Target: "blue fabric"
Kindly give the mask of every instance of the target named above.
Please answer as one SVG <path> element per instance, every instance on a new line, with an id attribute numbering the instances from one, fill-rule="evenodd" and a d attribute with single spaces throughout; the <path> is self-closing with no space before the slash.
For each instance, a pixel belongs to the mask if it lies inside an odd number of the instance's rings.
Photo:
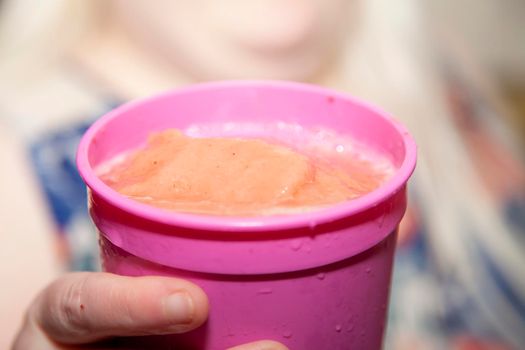
<path id="1" fill-rule="evenodd" d="M 53 215 L 56 223 L 62 233 L 64 229 L 70 222 L 75 215 L 82 214 L 87 215 L 87 202 L 85 186 L 76 168 L 75 159 L 77 147 L 82 136 L 91 123 L 85 123 L 54 131 L 43 136 L 30 145 L 30 156 Z"/>

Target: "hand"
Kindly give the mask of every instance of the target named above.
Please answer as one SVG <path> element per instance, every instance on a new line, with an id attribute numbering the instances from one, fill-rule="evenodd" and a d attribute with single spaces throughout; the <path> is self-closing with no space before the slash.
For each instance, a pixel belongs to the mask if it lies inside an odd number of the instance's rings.
<path id="1" fill-rule="evenodd" d="M 129 336 L 182 333 L 195 329 L 204 323 L 208 314 L 208 301 L 206 295 L 199 287 L 185 280 L 163 277 L 127 277 L 104 273 L 91 273 L 86 272 L 67 274 L 50 285 L 34 300 L 26 315 L 24 324 L 17 337 L 13 346 L 13 350 L 40 349 L 44 350 L 73 349 L 107 349 L 111 342 L 105 341 L 111 338 Z M 263 341 L 242 345 L 231 350 L 283 350 L 287 347 L 272 341 Z"/>

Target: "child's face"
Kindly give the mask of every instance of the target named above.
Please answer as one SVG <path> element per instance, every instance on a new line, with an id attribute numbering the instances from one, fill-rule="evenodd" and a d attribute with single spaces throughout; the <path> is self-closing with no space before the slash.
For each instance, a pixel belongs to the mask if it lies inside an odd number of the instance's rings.
<path id="1" fill-rule="evenodd" d="M 124 0 L 113 0 L 114 13 L 128 32 L 146 49 L 163 56 L 196 79 L 255 78 L 300 79 L 310 79 L 324 69 L 336 52 L 356 10 L 352 0 L 173 0 L 158 0 L 154 2 L 143 0 L 128 1 Z"/>

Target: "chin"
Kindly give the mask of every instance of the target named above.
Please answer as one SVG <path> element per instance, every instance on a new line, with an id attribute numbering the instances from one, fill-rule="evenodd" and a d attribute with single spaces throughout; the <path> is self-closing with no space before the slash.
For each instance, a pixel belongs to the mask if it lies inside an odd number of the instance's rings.
<path id="1" fill-rule="evenodd" d="M 317 78 L 329 62 L 318 57 L 273 57 L 255 55 L 251 55 L 251 59 L 239 58 L 238 60 L 234 59 L 228 59 L 216 61 L 213 65 L 209 65 L 205 68 L 198 69 L 201 74 L 198 80 L 249 79 L 291 80 L 294 81 L 311 81 Z"/>
<path id="2" fill-rule="evenodd" d="M 310 45 L 321 38 L 320 32 L 325 28 L 320 28 L 314 15 L 308 12 L 303 11 L 299 11 L 295 13 L 286 13 L 276 14 L 268 18 L 265 16 L 251 18 L 242 20 L 238 18 L 223 29 L 223 35 L 236 45 L 257 52 L 272 54 L 284 53 Z M 234 26 L 235 22 L 241 22 Z"/>
<path id="3" fill-rule="evenodd" d="M 203 60 L 193 59 L 193 71 L 198 72 L 203 80 L 214 79 L 266 79 L 304 81 L 311 81 L 317 79 L 334 61 L 340 46 L 329 42 L 321 43 L 307 40 L 301 41 L 292 40 L 288 37 L 272 41 L 254 40 L 249 44 L 237 41 L 223 41 L 214 51 L 207 54 L 201 53 L 198 57 Z"/>

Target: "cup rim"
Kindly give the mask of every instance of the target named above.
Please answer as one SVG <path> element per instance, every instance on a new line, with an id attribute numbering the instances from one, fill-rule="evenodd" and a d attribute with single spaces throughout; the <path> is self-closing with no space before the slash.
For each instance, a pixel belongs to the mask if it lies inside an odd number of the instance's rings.
<path id="1" fill-rule="evenodd" d="M 228 80 L 225 81 L 201 83 L 168 91 L 148 97 L 128 102 L 110 111 L 94 122 L 82 137 L 77 150 L 77 165 L 80 175 L 90 190 L 114 206 L 139 217 L 164 224 L 199 230 L 213 231 L 254 232 L 293 229 L 304 227 L 312 228 L 318 225 L 335 221 L 357 214 L 378 205 L 402 189 L 415 169 L 417 149 L 415 142 L 405 126 L 394 119 L 387 113 L 373 105 L 345 93 L 314 85 L 295 82 L 263 80 Z M 264 88 L 279 88 L 332 96 L 336 99 L 342 99 L 358 105 L 371 111 L 393 125 L 402 138 L 405 154 L 403 161 L 391 179 L 373 191 L 358 198 L 302 213 L 248 217 L 234 216 L 219 216 L 176 212 L 158 208 L 126 198 L 105 184 L 96 174 L 89 161 L 88 154 L 91 142 L 101 129 L 113 119 L 117 118 L 123 113 L 145 103 L 152 103 L 156 100 L 171 96 L 189 94 L 212 89 L 226 89 L 231 87 Z"/>

